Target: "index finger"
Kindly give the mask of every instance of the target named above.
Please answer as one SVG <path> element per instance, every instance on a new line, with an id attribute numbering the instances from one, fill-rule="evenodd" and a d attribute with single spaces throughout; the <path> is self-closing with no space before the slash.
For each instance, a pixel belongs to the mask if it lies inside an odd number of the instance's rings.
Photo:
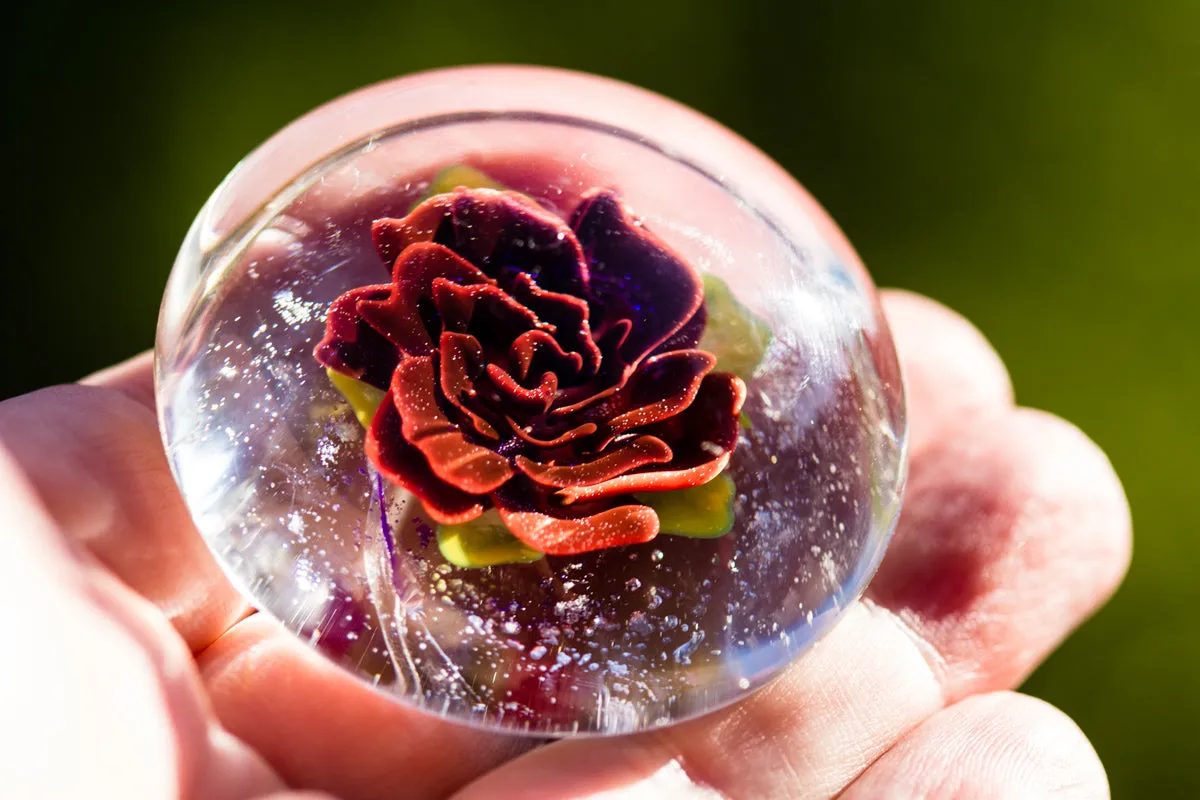
<path id="1" fill-rule="evenodd" d="M 0 403 L 0 438 L 28 478 L 50 514 L 68 539 L 87 550 L 122 580 L 161 609 L 194 652 L 206 647 L 247 611 L 248 605 L 231 586 L 197 532 L 169 471 L 148 389 L 152 383 L 150 358 L 144 356 L 89 379 L 89 384 L 53 387 Z"/>

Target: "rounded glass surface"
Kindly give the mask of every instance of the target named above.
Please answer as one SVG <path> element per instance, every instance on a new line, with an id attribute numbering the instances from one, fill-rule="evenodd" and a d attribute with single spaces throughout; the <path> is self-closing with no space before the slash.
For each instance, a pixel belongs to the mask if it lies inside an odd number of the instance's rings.
<path id="1" fill-rule="evenodd" d="M 702 116 L 630 87 L 571 74 L 464 70 L 413 77 L 339 99 L 280 132 L 234 171 L 202 210 L 182 247 L 164 301 L 157 352 L 158 404 L 169 461 L 198 528 L 229 575 L 254 603 L 331 659 L 392 697 L 457 721 L 541 735 L 620 733 L 666 724 L 724 705 L 763 685 L 808 648 L 861 592 L 880 561 L 898 512 L 905 471 L 903 392 L 892 344 L 865 270 L 822 211 L 768 159 Z M 538 231 L 551 231 L 590 277 L 555 278 L 562 308 L 586 309 L 588 322 L 541 312 L 528 292 L 551 290 L 550 252 Z M 532 323 L 585 353 L 552 362 L 552 345 L 522 357 L 513 301 L 545 318 Z M 335 332 L 334 302 L 370 285 L 375 312 L 350 302 L 349 334 Z M 419 258 L 440 258 L 425 284 L 414 277 Z M 433 208 L 434 223 L 422 230 L 413 208 Z M 569 428 L 577 438 L 551 447 L 545 441 Z M 489 224 L 499 209 L 517 219 L 507 227 Z M 457 363 L 474 384 L 452 387 Z M 473 279 L 445 278 L 468 261 Z M 537 427 L 562 408 L 563 427 Z M 502 391 L 507 369 L 522 386 Z M 377 350 L 359 359 L 368 334 Z"/>

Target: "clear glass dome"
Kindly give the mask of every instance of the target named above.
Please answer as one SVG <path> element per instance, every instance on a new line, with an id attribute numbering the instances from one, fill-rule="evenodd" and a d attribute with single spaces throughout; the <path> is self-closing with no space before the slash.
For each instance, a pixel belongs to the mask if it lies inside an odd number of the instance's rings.
<path id="1" fill-rule="evenodd" d="M 236 585 L 262 609 L 337 663 L 393 698 L 462 722 L 540 735 L 623 733 L 670 723 L 724 705 L 766 683 L 805 650 L 863 590 L 878 564 L 898 513 L 906 465 L 903 391 L 893 347 L 868 276 L 825 212 L 766 157 L 706 117 L 633 87 L 571 73 L 509 68 L 452 70 L 413 76 L 348 95 L 291 124 L 240 164 L 201 210 L 181 249 L 163 302 L 157 350 L 158 399 L 163 436 L 176 479 L 199 529 Z M 455 524 L 366 454 L 374 405 L 368 407 L 315 356 L 335 300 L 360 287 L 388 284 L 392 267 L 371 238 L 375 221 L 404 219 L 421 201 L 461 185 L 503 186 L 556 225 L 578 232 L 593 271 L 603 267 L 574 214 L 599 191 L 619 197 L 632 223 L 703 280 L 707 325 L 696 347 L 741 392 L 718 479 L 620 499 L 629 507 L 656 509 L 658 535 L 643 542 L 541 556 L 527 545 L 480 557 L 455 546 Z M 677 293 L 667 281 L 639 308 L 626 339 L 656 325 Z M 507 444 L 490 445 L 468 429 L 470 446 L 515 464 Z M 486 319 L 471 329 L 477 338 L 514 341 Z M 422 305 L 425 328 L 446 322 Z M 482 507 L 508 502 L 480 490 Z M 411 436 L 404 457 L 423 459 Z M 604 304 L 583 293 L 595 316 Z M 458 414 L 440 394 L 441 414 Z"/>

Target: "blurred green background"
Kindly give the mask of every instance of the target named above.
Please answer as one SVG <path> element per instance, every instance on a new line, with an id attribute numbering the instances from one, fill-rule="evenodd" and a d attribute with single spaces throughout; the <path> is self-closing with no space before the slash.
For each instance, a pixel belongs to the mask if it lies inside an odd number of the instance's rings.
<path id="1" fill-rule="evenodd" d="M 1128 489 L 1136 524 L 1136 556 L 1128 581 L 1110 606 L 1073 636 L 1025 687 L 1073 714 L 1104 758 L 1117 797 L 1199 796 L 1200 645 L 1196 479 L 1200 260 L 1200 7 L 1194 0 L 883 3 L 852 0 L 766 4 L 695 0 L 552 4 L 536 0 L 334 4 L 294 2 L 170 4 L 133 12 L 46 3 L 20 11 L 9 29 L 10 171 L 16 174 L 7 221 L 5 336 L 10 342 L 0 397 L 70 379 L 151 345 L 157 307 L 169 266 L 194 213 L 233 163 L 289 120 L 332 97 L 371 82 L 419 69 L 473 62 L 536 62 L 597 72 L 640 84 L 691 104 L 745 135 L 796 175 L 843 226 L 880 283 L 925 292 L 972 317 L 1008 361 L 1022 403 L 1052 410 L 1076 422 L 1109 452 Z"/>

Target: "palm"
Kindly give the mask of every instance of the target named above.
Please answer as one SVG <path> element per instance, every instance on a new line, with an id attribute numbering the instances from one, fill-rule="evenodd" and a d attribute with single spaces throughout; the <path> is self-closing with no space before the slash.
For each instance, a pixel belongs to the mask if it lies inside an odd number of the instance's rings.
<path id="1" fill-rule="evenodd" d="M 907 375 L 912 423 L 910 488 L 896 540 L 866 598 L 809 654 L 770 687 L 730 709 L 668 729 L 629 737 L 561 742 L 531 750 L 532 742 L 462 728 L 388 701 L 321 659 L 262 616 L 251 615 L 199 541 L 171 481 L 151 409 L 149 361 L 144 357 L 90 379 L 93 388 L 62 387 L 0 404 L 0 440 L 11 455 L 1 491 L 0 592 L 10 611 L 3 681 L 5 734 L 19 734 L 17 751 L 5 753 L 32 794 L 143 796 L 251 797 L 291 787 L 326 790 L 342 797 L 563 798 L 602 795 L 773 797 L 1041 796 L 1068 787 L 1082 798 L 1106 795 L 1103 771 L 1085 739 L 1063 714 L 1039 702 L 1009 691 L 1115 587 L 1128 560 L 1129 522 L 1123 494 L 1104 456 L 1074 429 L 1046 415 L 1012 408 L 1007 376 L 995 355 L 969 325 L 928 300 L 895 293 L 884 298 Z M 51 768 L 44 753 L 74 753 L 70 770 Z"/>

